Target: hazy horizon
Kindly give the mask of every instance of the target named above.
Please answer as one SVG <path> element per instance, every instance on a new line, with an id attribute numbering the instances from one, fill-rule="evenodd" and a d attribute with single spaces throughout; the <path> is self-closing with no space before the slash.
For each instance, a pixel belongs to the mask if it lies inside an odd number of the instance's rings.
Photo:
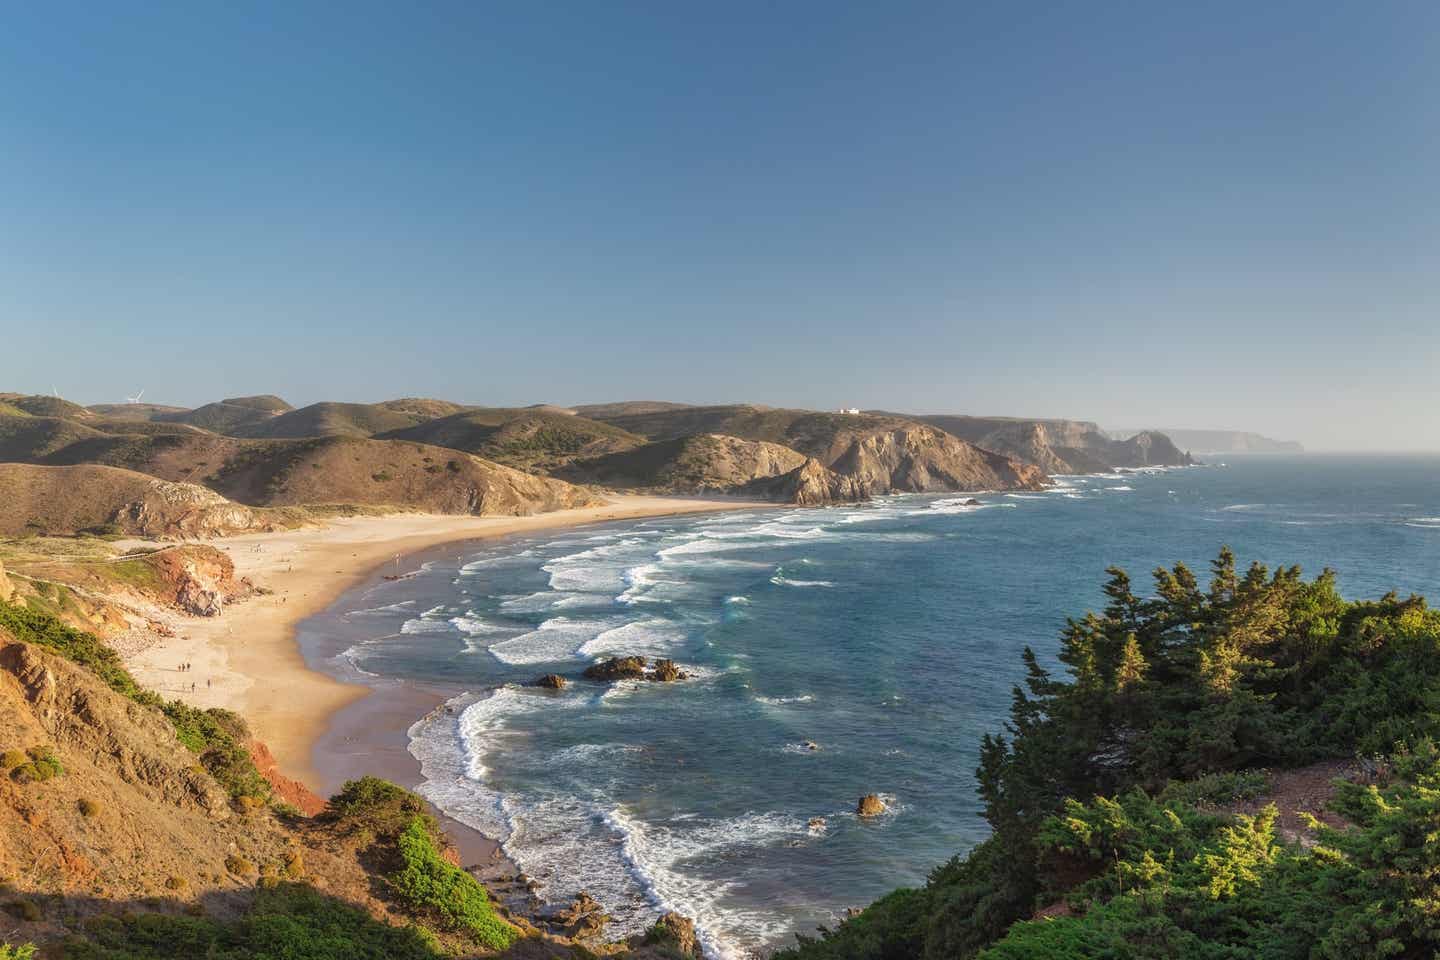
<path id="1" fill-rule="evenodd" d="M 1221 2 L 1200 8 L 1018 8 L 1007 4 L 854 6 L 808 3 L 689 9 L 668 6 L 319 4 L 14 10 L 0 39 L 4 226 L 0 228 L 0 390 L 60 394 L 88 403 L 121 400 L 144 387 L 145 399 L 189 406 L 240 393 L 275 392 L 295 404 L 427 395 L 497 405 L 631 397 L 1095 420 L 1106 428 L 1241 429 L 1323 450 L 1438 450 L 1440 218 L 1433 203 L 1440 164 L 1440 6 L 1396 0 L 1361 6 Z"/>

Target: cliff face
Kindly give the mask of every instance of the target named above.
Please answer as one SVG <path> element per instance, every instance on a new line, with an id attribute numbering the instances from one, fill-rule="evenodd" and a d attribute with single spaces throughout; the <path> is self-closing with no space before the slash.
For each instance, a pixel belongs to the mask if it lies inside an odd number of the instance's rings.
<path id="1" fill-rule="evenodd" d="M 802 454 L 781 445 L 713 434 L 702 434 L 647 444 L 631 450 L 578 461 L 559 474 L 576 481 L 621 488 L 643 488 L 658 492 L 684 494 L 733 493 L 760 496 L 758 492 L 745 490 L 750 484 L 793 471 L 807 461 Z"/>
<path id="2" fill-rule="evenodd" d="M 868 496 L 862 484 L 855 478 L 841 475 L 827 468 L 813 458 L 805 458 L 804 463 L 786 473 L 754 480 L 739 491 L 746 495 L 805 506 L 816 506 L 861 500 Z"/>
<path id="3" fill-rule="evenodd" d="M 1049 474 L 1076 474 L 1102 472 L 1118 467 L 1159 466 L 1183 466 L 1193 462 L 1162 433 L 1147 431 L 1124 440 L 1114 440 L 1091 421 L 1056 419 L 1033 419 L 947 415 L 919 415 L 914 419 L 930 424 L 986 449 L 1006 454 L 1039 467 Z"/>
<path id="4" fill-rule="evenodd" d="M 166 881 L 172 877 L 192 890 L 215 886 L 211 878 L 231 877 L 224 864 L 232 844 L 254 860 L 256 851 L 268 849 L 279 856 L 279 843 L 233 815 L 227 795 L 196 764 L 196 756 L 179 744 L 169 723 L 154 709 L 143 707 L 113 691 L 80 667 L 34 646 L 14 641 L 0 630 L 0 748 L 22 751 L 41 744 L 52 748 L 64 773 L 45 782 L 23 783 L 8 774 L 0 777 L 0 871 L 21 892 L 74 893 L 100 899 L 167 895 Z M 231 878 L 221 886 L 232 891 L 241 888 L 241 881 Z"/>
<path id="5" fill-rule="evenodd" d="M 1178 449 L 1167 435 L 1152 431 L 1143 431 L 1127 440 L 1114 442 L 1110 448 L 1113 465 L 1127 467 L 1160 466 L 1185 466 L 1194 462 L 1189 455 Z"/>
<path id="6" fill-rule="evenodd" d="M 662 441 L 709 433 L 784 446 L 851 480 L 853 496 L 869 496 L 883 493 L 1025 488 L 1043 484 L 1043 470 L 982 449 L 939 428 L 903 416 L 887 414 L 842 414 L 747 405 L 707 407 L 617 406 L 584 408 L 589 415 L 638 434 Z"/>
<path id="7" fill-rule="evenodd" d="M 872 432 L 840 431 L 817 459 L 837 473 L 851 478 L 869 495 L 891 492 L 934 492 L 964 490 L 1033 489 L 1045 484 L 1043 468 L 976 447 L 931 426 L 915 423 Z"/>

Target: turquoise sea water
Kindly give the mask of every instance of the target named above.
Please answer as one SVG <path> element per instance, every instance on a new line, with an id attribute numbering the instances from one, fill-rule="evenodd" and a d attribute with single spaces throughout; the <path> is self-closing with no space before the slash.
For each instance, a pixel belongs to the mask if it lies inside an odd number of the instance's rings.
<path id="1" fill-rule="evenodd" d="M 416 723 L 409 746 L 425 773 L 421 791 L 454 817 L 503 840 L 508 853 L 557 900 L 586 888 L 616 919 L 616 932 L 637 931 L 667 908 L 695 917 L 711 957 L 756 956 L 899 885 L 922 883 L 929 869 L 986 836 L 972 779 L 980 736 L 1003 722 L 1025 644 L 1050 660 L 1066 617 L 1100 605 L 1105 566 L 1119 563 L 1144 587 L 1154 566 L 1183 560 L 1200 572 L 1224 543 L 1242 560 L 1336 568 L 1347 597 L 1389 591 L 1440 594 L 1440 460 L 1435 457 L 1229 458 L 1224 466 L 1063 478 L 1048 492 L 1002 495 L 900 496 L 831 509 L 767 509 L 590 527 L 448 549 L 410 580 L 377 583 L 347 596 L 331 627 L 347 648 L 339 666 L 381 678 L 420 682 L 450 697 L 449 708 Z M 577 679 L 594 658 L 628 653 L 673 657 L 696 676 L 686 683 L 602 686 Z M 881 793 L 891 809 L 868 823 L 852 815 L 859 795 Z M 549 671 L 578 680 L 559 693 L 519 685 Z"/>

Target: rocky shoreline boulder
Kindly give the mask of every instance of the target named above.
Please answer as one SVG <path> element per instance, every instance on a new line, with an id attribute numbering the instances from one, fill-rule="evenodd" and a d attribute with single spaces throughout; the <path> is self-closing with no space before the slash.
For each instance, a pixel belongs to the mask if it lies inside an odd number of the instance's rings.
<path id="1" fill-rule="evenodd" d="M 533 681 L 532 685 L 540 688 L 553 689 L 559 690 L 564 688 L 568 682 L 564 677 L 557 674 L 547 674 Z"/>

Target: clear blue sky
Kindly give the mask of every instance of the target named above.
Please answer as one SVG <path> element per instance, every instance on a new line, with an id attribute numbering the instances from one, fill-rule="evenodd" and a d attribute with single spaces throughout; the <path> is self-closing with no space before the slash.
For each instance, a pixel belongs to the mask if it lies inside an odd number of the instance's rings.
<path id="1" fill-rule="evenodd" d="M 1112 426 L 1237 427 L 1340 448 L 1440 448 L 1440 4 L 1418 2 L 998 3 L 184 3 L 3 4 L 0 34 L 0 389 L 49 392 L 96 403 L 147 388 L 146 399 L 191 405 L 234 393 L 278 392 L 293 402 L 420 395 L 499 404 L 643 398 L 1087 417 Z"/>

